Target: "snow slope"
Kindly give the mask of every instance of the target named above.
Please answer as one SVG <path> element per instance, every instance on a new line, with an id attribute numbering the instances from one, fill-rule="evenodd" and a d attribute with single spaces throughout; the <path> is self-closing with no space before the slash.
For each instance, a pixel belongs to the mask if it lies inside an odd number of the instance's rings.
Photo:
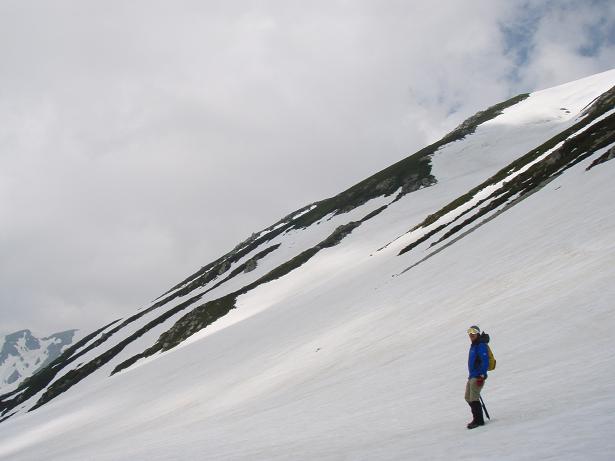
<path id="1" fill-rule="evenodd" d="M 429 239 L 406 254 L 398 255 L 422 230 L 408 232 L 432 214 L 538 146 L 580 121 L 587 105 L 615 84 L 615 70 L 532 95 L 479 127 L 473 134 L 440 148 L 431 160 L 437 183 L 394 200 L 394 196 L 376 197 L 347 213 L 331 215 L 304 229 L 291 229 L 265 244 L 280 246 L 259 261 L 255 271 L 244 272 L 208 292 L 213 281 L 148 312 L 100 345 L 108 351 L 156 316 L 200 294 L 199 304 L 238 289 L 329 236 L 339 226 L 362 218 L 387 205 L 379 214 L 358 226 L 338 244 L 318 251 L 300 267 L 237 296 L 235 309 L 173 348 L 158 352 L 109 377 L 116 365 L 155 343 L 187 310 L 179 311 L 138 338 L 101 367 L 35 411 L 26 412 L 37 399 L 25 401 L 14 416 L 0 424 L 0 458 L 4 460 L 134 460 L 441 459 L 612 459 L 615 452 L 615 361 L 614 332 L 615 212 L 613 205 L 615 162 L 608 161 L 587 171 L 591 163 L 615 145 L 615 141 L 599 149 L 444 249 L 425 260 L 433 251 Z M 469 408 L 463 399 L 468 343 L 466 328 L 474 323 L 490 333 L 498 365 L 487 381 L 483 395 L 493 419 L 483 428 L 468 432 Z M 260 246 L 226 269 L 230 272 L 265 248 Z M 100 356 L 96 347 L 75 361 L 83 364 Z M 114 327 L 110 325 L 91 338 L 91 344 Z M 70 373 L 67 367 L 54 380 Z"/>

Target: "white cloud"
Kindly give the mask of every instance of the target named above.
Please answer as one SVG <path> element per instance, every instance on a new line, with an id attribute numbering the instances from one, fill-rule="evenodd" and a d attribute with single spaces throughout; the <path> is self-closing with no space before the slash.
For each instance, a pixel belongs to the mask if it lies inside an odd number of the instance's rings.
<path id="1" fill-rule="evenodd" d="M 521 65 L 517 72 L 520 78 L 520 87 L 531 88 L 545 88 L 593 74 L 611 68 L 615 60 L 615 5 L 607 0 L 592 0 L 582 1 L 564 0 L 566 1 L 530 2 L 513 18 L 513 28 L 527 33 L 521 41 L 523 56 L 519 63 Z M 513 51 L 520 50 L 513 46 Z"/>

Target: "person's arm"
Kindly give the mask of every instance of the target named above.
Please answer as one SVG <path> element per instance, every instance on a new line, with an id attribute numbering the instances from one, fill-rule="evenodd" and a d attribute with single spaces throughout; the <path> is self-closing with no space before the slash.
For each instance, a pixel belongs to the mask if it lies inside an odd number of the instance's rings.
<path id="1" fill-rule="evenodd" d="M 479 369 L 479 375 L 486 378 L 489 362 L 488 346 L 484 343 L 481 343 L 477 351 L 479 355 L 480 360 Z"/>

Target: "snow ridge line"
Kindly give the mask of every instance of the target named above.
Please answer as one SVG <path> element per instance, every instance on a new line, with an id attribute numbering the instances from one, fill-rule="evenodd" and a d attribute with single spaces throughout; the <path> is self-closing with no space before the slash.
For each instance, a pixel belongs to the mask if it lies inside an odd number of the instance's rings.
<path id="1" fill-rule="evenodd" d="M 536 149 L 522 157 L 522 162 L 515 161 L 497 174 L 468 193 L 452 202 L 436 213 L 427 217 L 424 221 L 406 234 L 416 233 L 418 237 L 400 251 L 399 255 L 406 253 L 433 237 L 467 214 L 475 212 L 471 217 L 451 229 L 436 241 L 430 244 L 430 248 L 443 242 L 475 221 L 491 212 L 496 211 L 494 215 L 480 224 L 484 224 L 537 191 L 547 183 L 581 161 L 615 142 L 615 109 L 603 112 L 594 110 L 591 116 L 580 122 Z M 598 102 L 615 99 L 615 87 L 598 98 Z M 434 252 L 401 272 L 403 273 L 437 253 Z M 502 178 L 502 173 L 508 174 Z"/>

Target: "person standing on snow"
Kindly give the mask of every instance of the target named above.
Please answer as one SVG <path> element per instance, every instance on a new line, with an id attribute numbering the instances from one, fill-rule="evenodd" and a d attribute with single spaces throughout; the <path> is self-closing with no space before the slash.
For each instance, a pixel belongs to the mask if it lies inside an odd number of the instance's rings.
<path id="1" fill-rule="evenodd" d="M 468 360 L 469 377 L 466 386 L 465 399 L 471 407 L 473 418 L 471 422 L 467 425 L 468 430 L 484 425 L 483 411 L 481 406 L 480 397 L 480 393 L 484 385 L 489 364 L 489 357 L 487 343 L 483 342 L 480 334 L 480 330 L 478 326 L 472 326 L 467 330 L 471 343 Z"/>

